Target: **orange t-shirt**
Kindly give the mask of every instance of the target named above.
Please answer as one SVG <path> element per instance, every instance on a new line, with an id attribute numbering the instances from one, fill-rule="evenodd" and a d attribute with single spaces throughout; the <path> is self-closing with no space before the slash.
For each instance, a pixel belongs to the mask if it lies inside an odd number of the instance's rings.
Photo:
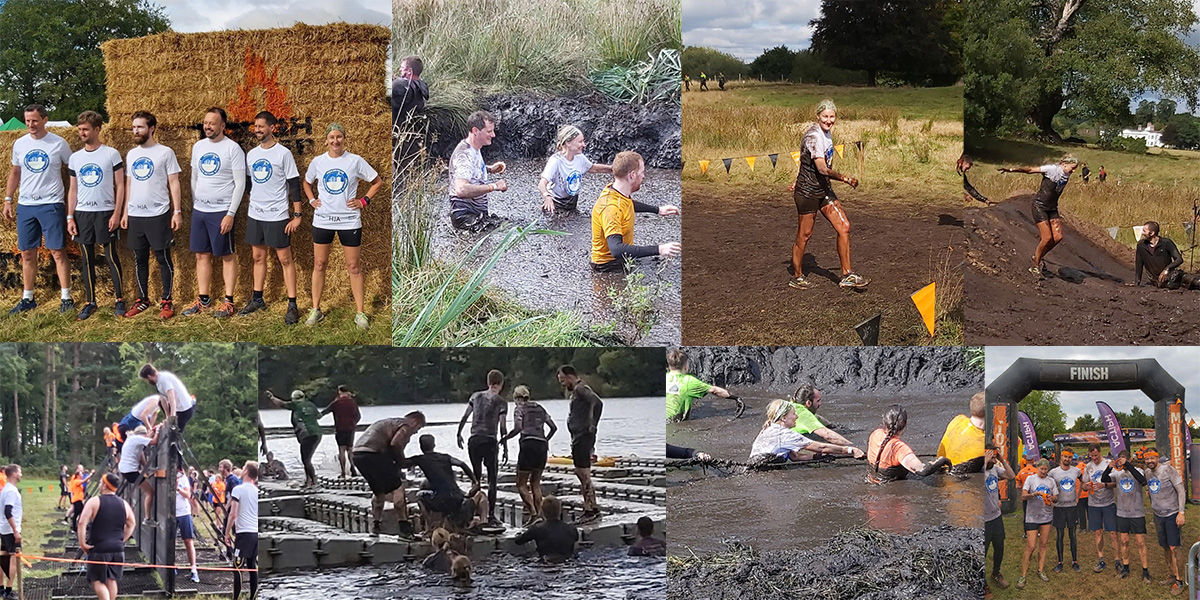
<path id="1" fill-rule="evenodd" d="M 68 481 L 68 489 L 71 495 L 71 502 L 82 502 L 84 499 L 85 492 L 82 478 L 77 474 L 73 474 Z"/>
<path id="2" fill-rule="evenodd" d="M 2 488 L 6 485 L 7 481 L 7 477 L 3 470 L 0 470 L 0 488 Z"/>
<path id="3" fill-rule="evenodd" d="M 914 454 L 912 448 L 897 437 L 891 438 L 888 442 L 887 447 L 883 448 L 881 457 L 880 446 L 887 434 L 886 430 L 880 428 L 873 431 L 869 437 L 868 449 L 866 456 L 869 463 L 873 466 L 877 463 L 880 470 L 900 465 L 907 456 Z"/>
<path id="4" fill-rule="evenodd" d="M 1089 497 L 1089 491 L 1081 485 L 1077 488 L 1079 489 L 1079 494 L 1078 498 L 1083 499 Z M 1082 474 L 1086 465 L 1086 461 L 1084 462 L 1079 462 L 1076 466 Z"/>
<path id="5" fill-rule="evenodd" d="M 1037 467 L 1030 463 L 1026 462 L 1018 472 L 1015 478 L 1018 489 L 1023 488 L 1024 482 L 1029 476 L 1038 472 Z"/>
<path id="6" fill-rule="evenodd" d="M 218 476 L 209 482 L 213 493 L 215 502 L 219 504 L 225 504 L 225 492 L 226 492 L 224 479 Z"/>

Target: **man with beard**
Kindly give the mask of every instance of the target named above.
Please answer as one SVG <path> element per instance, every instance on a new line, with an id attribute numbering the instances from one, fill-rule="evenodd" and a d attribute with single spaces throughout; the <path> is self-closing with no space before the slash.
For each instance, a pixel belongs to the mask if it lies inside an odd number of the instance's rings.
<path id="1" fill-rule="evenodd" d="M 138 111 L 132 115 L 132 135 L 136 146 L 127 153 L 125 162 L 127 166 L 126 191 L 127 195 L 121 227 L 128 230 L 126 245 L 134 253 L 137 299 L 124 316 L 133 317 L 150 308 L 148 287 L 149 275 L 149 254 L 153 251 L 159 268 L 162 287 L 160 319 L 168 319 L 174 316 L 172 296 L 174 271 L 173 259 L 170 252 L 175 233 L 182 225 L 180 169 L 174 150 L 154 140 L 157 122 L 155 115 L 145 111 Z"/>
<path id="2" fill-rule="evenodd" d="M 590 262 L 594 271 L 603 272 L 621 271 L 633 259 L 656 255 L 667 257 L 678 255 L 682 246 L 677 242 L 668 242 L 656 245 L 633 246 L 635 213 L 653 213 L 664 216 L 681 214 L 679 207 L 671 205 L 655 206 L 633 200 L 631 195 L 640 189 L 645 177 L 645 163 L 637 152 L 625 151 L 617 154 L 612 163 L 613 182 L 604 189 L 592 207 L 592 238 Z"/>
<path id="3" fill-rule="evenodd" d="M 596 440 L 597 426 L 602 414 L 603 404 L 601 400 L 591 388 L 580 379 L 575 369 L 570 365 L 564 365 L 559 368 L 557 376 L 560 383 L 570 394 L 570 400 L 567 427 L 571 437 L 571 455 L 576 474 L 580 482 L 581 494 L 583 498 L 583 512 L 578 522 L 581 525 L 595 523 L 601 519 L 601 514 L 597 503 L 594 485 L 591 479 L 591 462 Z"/>

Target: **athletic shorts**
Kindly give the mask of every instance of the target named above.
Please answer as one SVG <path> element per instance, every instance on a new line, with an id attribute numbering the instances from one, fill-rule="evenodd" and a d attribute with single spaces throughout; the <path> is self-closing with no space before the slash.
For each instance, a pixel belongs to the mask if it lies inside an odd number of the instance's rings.
<path id="1" fill-rule="evenodd" d="M 173 242 L 174 234 L 170 226 L 172 212 L 168 211 L 164 214 L 152 217 L 139 217 L 129 216 L 127 222 L 128 226 L 126 241 L 126 246 L 132 250 L 142 250 L 147 248 L 157 251 L 168 249 Z"/>
<path id="2" fill-rule="evenodd" d="M 1053 517 L 1052 522 L 1054 527 L 1059 529 L 1066 528 L 1075 528 L 1078 524 L 1078 506 L 1064 507 L 1059 507 L 1055 506 L 1053 510 Z"/>
<path id="3" fill-rule="evenodd" d="M 217 257 L 229 255 L 234 253 L 234 240 L 233 229 L 224 234 L 220 233 L 221 221 L 227 216 L 225 212 L 203 212 L 194 210 L 191 215 L 189 248 L 192 253 L 209 253 Z"/>
<path id="4" fill-rule="evenodd" d="M 121 434 L 123 439 L 125 437 L 125 433 L 134 429 L 139 426 L 144 424 L 141 420 L 131 414 L 127 414 L 118 422 L 118 430 Z"/>
<path id="5" fill-rule="evenodd" d="M 18 250 L 23 251 L 37 248 L 43 245 L 50 250 L 58 250 L 64 248 L 66 237 L 65 222 L 66 208 L 64 203 L 59 202 L 51 204 L 31 205 L 18 205 L 16 211 L 18 242 Z"/>
<path id="6" fill-rule="evenodd" d="M 389 454 L 364 452 L 354 452 L 353 457 L 353 463 L 368 484 L 374 494 L 388 494 L 399 488 L 405 481 L 400 467 Z"/>
<path id="7" fill-rule="evenodd" d="M 564 198 L 553 197 L 553 203 L 556 210 L 560 210 L 573 211 L 577 210 L 578 199 L 578 195 L 574 195 Z"/>
<path id="8" fill-rule="evenodd" d="M 126 482 L 130 485 L 139 485 L 144 478 L 141 473 L 136 471 L 134 472 L 127 472 L 121 473 Z"/>
<path id="9" fill-rule="evenodd" d="M 8 553 L 15 553 L 17 548 L 15 541 L 15 534 L 0 534 L 0 551 Z"/>
<path id="10" fill-rule="evenodd" d="M 266 246 L 277 249 L 291 247 L 290 235 L 284 232 L 289 220 L 273 221 L 261 221 L 248 216 L 244 242 L 253 246 Z"/>
<path id="11" fill-rule="evenodd" d="M 347 430 L 343 431 L 335 431 L 335 438 L 337 446 L 353 446 L 355 430 Z"/>
<path id="12" fill-rule="evenodd" d="M 1181 532 L 1180 528 L 1176 523 L 1176 519 L 1178 512 L 1165 517 L 1154 516 L 1154 521 L 1159 545 L 1164 548 L 1171 547 L 1179 547 L 1181 544 Z"/>
<path id="13" fill-rule="evenodd" d="M 1088 505 L 1088 531 L 1097 531 L 1102 529 L 1105 531 L 1112 532 L 1116 531 L 1116 525 L 1117 521 L 1115 504 L 1108 504 L 1110 505 L 1100 507 Z"/>
<path id="14" fill-rule="evenodd" d="M 313 243 L 323 245 L 332 244 L 334 239 L 335 233 L 342 247 L 360 247 L 362 239 L 362 229 L 334 230 L 312 227 L 312 234 Z"/>
<path id="15" fill-rule="evenodd" d="M 117 240 L 119 228 L 114 231 L 109 231 L 108 226 L 109 221 L 113 214 L 113 210 L 96 212 L 77 210 L 73 216 L 78 232 L 74 239 L 76 243 L 86 245 L 99 244 L 103 245 Z"/>
<path id="16" fill-rule="evenodd" d="M 836 195 L 832 190 L 828 190 L 824 196 L 806 196 L 798 191 L 794 193 L 794 200 L 798 214 L 802 215 L 809 214 L 814 214 L 824 207 L 837 201 L 838 199 Z"/>
<path id="17" fill-rule="evenodd" d="M 1032 215 L 1035 223 L 1047 222 L 1056 219 L 1060 219 L 1059 213 L 1056 207 L 1052 209 L 1047 208 L 1039 203 L 1035 201 L 1032 204 Z"/>
<path id="18" fill-rule="evenodd" d="M 459 512 L 465 496 L 460 492 L 456 494 L 452 493 L 441 493 L 431 490 L 422 490 L 417 493 L 417 498 L 428 510 L 439 513 L 443 515 L 453 515 Z"/>
<path id="19" fill-rule="evenodd" d="M 176 519 L 177 531 L 182 539 L 195 539 L 195 529 L 192 517 L 191 515 L 184 515 L 182 516 L 177 516 Z"/>
<path id="20" fill-rule="evenodd" d="M 575 468 L 591 468 L 591 456 L 593 452 L 595 443 L 595 434 L 591 433 L 578 435 L 571 443 L 571 452 L 573 463 Z"/>
<path id="21" fill-rule="evenodd" d="M 67 497 L 69 497 L 69 492 L 65 489 L 60 489 L 60 496 Z"/>
<path id="22" fill-rule="evenodd" d="M 92 564 L 86 564 L 86 580 L 90 583 L 95 582 L 120 581 L 123 573 L 123 567 L 120 565 Z M 115 562 L 120 563 L 125 561 L 124 552 L 89 552 L 87 556 L 87 560 L 106 562 Z"/>
<path id="23" fill-rule="evenodd" d="M 244 532 L 235 534 L 234 547 L 239 556 L 240 564 L 240 568 L 246 568 L 251 569 L 256 568 L 257 564 L 258 538 L 258 532 Z"/>
<path id="24" fill-rule="evenodd" d="M 522 439 L 519 444 L 519 450 L 517 466 L 517 471 L 539 471 L 544 469 L 547 463 L 548 445 L 548 441 L 537 439 L 530 439 Z"/>
<path id="25" fill-rule="evenodd" d="M 1033 531 L 1038 529 L 1043 526 L 1047 526 L 1052 525 L 1050 521 L 1040 523 L 1036 523 L 1024 522 L 1024 531 Z"/>
<path id="26" fill-rule="evenodd" d="M 1146 534 L 1146 522 L 1145 517 L 1129 518 L 1117 516 L 1117 533 Z"/>

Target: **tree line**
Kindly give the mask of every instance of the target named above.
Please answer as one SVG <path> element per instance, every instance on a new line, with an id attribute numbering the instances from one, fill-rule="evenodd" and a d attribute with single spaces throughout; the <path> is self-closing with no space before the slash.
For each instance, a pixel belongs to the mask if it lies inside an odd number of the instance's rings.
<path id="1" fill-rule="evenodd" d="M 1033 425 L 1039 443 L 1052 440 L 1054 434 L 1095 431 L 1104 431 L 1098 414 L 1088 413 L 1078 416 L 1069 428 L 1066 423 L 1067 417 L 1061 407 L 1059 391 L 1034 390 L 1019 403 L 1018 409 L 1026 413 Z M 1114 411 L 1121 428 L 1145 428 L 1152 429 L 1156 426 L 1153 412 L 1148 413 L 1136 404 L 1127 411 Z M 1200 440 L 1200 428 L 1191 428 L 1193 437 Z"/>

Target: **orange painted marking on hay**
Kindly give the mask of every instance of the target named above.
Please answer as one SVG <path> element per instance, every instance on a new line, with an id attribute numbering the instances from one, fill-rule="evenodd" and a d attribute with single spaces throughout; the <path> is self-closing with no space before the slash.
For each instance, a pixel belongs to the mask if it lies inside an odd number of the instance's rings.
<path id="1" fill-rule="evenodd" d="M 278 120 L 285 120 L 293 116 L 293 110 L 286 90 L 278 81 L 278 67 L 274 68 L 268 76 L 265 57 L 253 51 L 250 47 L 246 47 L 244 62 L 245 79 L 237 88 L 236 98 L 229 101 L 228 112 L 233 121 L 252 122 L 256 114 L 262 110 L 270 111 Z M 263 90 L 264 107 L 260 109 L 258 104 L 256 90 Z"/>

